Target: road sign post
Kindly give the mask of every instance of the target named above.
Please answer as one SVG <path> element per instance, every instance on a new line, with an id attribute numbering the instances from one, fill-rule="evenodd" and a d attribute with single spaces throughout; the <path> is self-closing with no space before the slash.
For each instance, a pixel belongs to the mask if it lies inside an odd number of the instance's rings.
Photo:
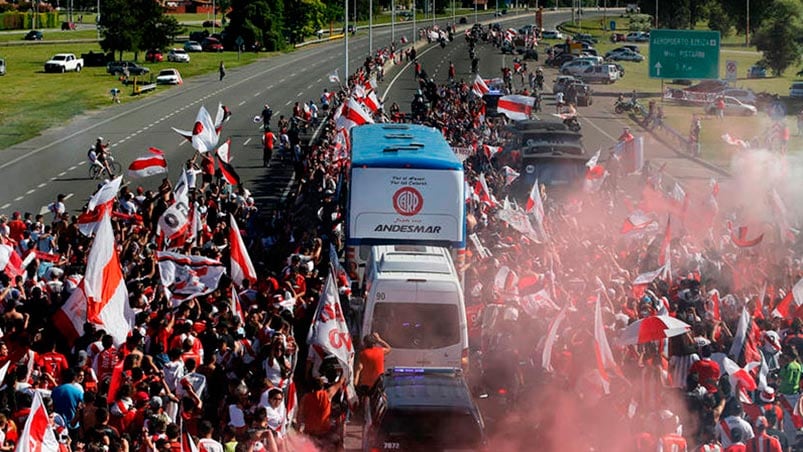
<path id="1" fill-rule="evenodd" d="M 737 62 L 732 60 L 726 60 L 726 80 L 731 81 L 735 81 L 737 78 Z"/>
<path id="2" fill-rule="evenodd" d="M 720 32 L 715 31 L 678 30 L 657 29 L 650 31 L 649 60 L 649 74 L 650 78 L 671 79 L 719 79 Z"/>

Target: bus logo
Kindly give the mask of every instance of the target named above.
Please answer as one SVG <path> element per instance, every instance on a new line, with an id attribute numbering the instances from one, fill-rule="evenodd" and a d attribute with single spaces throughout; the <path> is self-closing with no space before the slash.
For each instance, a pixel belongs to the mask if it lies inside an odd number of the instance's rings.
<path id="1" fill-rule="evenodd" d="M 396 192 L 393 196 L 393 204 L 394 208 L 400 215 L 407 216 L 413 216 L 420 212 L 423 206 L 423 198 L 419 191 L 411 187 L 404 187 L 396 191 Z"/>

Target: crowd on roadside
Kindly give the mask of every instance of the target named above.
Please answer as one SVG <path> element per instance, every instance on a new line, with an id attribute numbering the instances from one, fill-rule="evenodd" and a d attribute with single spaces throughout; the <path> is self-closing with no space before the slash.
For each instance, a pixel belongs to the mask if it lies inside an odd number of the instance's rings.
<path id="1" fill-rule="evenodd" d="M 529 200 L 509 197 L 511 173 L 499 164 L 507 120 L 484 117 L 483 105 L 464 81 L 426 87 L 425 102 L 413 120 L 438 128 L 455 148 L 466 148 L 467 232 L 471 237 L 464 278 L 468 302 L 479 313 L 497 304 L 513 309 L 504 332 L 506 348 L 493 351 L 509 357 L 509 364 L 530 363 L 517 371 L 524 385 L 516 409 L 497 420 L 491 440 L 506 450 L 524 450 L 537 442 L 543 450 L 649 450 L 664 449 L 724 450 L 742 442 L 748 450 L 778 450 L 768 434 L 791 446 L 803 424 L 799 402 L 803 327 L 795 309 L 803 302 L 798 285 L 803 267 L 794 216 L 781 199 L 782 185 L 766 187 L 766 208 L 719 211 L 718 198 L 737 198 L 717 189 L 680 195 L 682 187 L 665 187 L 663 169 L 619 183 L 608 177 L 606 190 L 579 190 L 559 197 L 539 186 Z M 292 450 L 304 440 L 297 430 L 329 449 L 342 381 L 309 367 L 306 339 L 332 258 L 343 246 L 342 184 L 347 180 L 348 150 L 333 112 L 357 92 L 364 93 L 376 69 L 367 61 L 332 98 L 321 141 L 307 147 L 295 142 L 300 134 L 286 133 L 293 152 L 274 155 L 295 166 L 297 186 L 285 202 L 272 211 L 261 210 L 246 187 L 230 185 L 200 153 L 187 163 L 188 172 L 201 174 L 188 196 L 198 217 L 193 239 L 164 244 L 157 233 L 159 219 L 176 198 L 175 187 L 167 178 L 151 189 L 125 185 L 114 197 L 111 218 L 115 247 L 134 317 L 130 332 L 121 343 L 90 321 L 69 345 L 51 319 L 80 286 L 94 242 L 82 232 L 80 215 L 70 215 L 59 198 L 48 215 L 14 214 L 0 221 L 4 253 L 27 259 L 24 268 L 9 256 L 1 280 L 2 326 L 0 366 L 8 364 L 0 396 L 0 450 L 13 450 L 36 400 L 43 399 L 63 448 L 74 450 L 180 450 L 190 440 L 210 451 Z M 256 269 L 256 278 L 237 281 L 225 274 L 205 293 L 181 302 L 162 284 L 158 252 L 164 248 L 231 266 L 236 248 L 231 227 L 239 229 Z M 619 337 L 640 319 L 657 315 L 671 316 L 688 324 L 688 331 L 668 339 L 625 345 Z M 523 232 L 503 212 L 523 210 L 534 231 Z M 348 278 L 337 276 L 344 313 L 348 316 Z M 592 166 L 611 166 L 617 157 L 615 153 Z M 389 120 L 379 109 L 372 115 L 375 121 Z"/>

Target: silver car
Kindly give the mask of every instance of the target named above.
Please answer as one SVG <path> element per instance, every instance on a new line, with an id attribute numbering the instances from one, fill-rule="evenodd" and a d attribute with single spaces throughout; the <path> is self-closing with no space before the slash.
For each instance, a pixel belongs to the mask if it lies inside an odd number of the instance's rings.
<path id="1" fill-rule="evenodd" d="M 753 116 L 757 114 L 757 109 L 755 106 L 744 103 L 733 97 L 728 96 L 724 96 L 725 107 L 724 112 L 725 115 Z M 706 105 L 705 112 L 712 115 L 717 113 L 716 100 Z"/>
<path id="2" fill-rule="evenodd" d="M 190 63 L 190 55 L 183 49 L 174 48 L 169 51 L 166 59 L 170 62 L 183 62 Z"/>
<path id="3" fill-rule="evenodd" d="M 186 41 L 184 45 L 184 50 L 188 52 L 202 52 L 203 50 L 201 44 L 196 41 Z"/>

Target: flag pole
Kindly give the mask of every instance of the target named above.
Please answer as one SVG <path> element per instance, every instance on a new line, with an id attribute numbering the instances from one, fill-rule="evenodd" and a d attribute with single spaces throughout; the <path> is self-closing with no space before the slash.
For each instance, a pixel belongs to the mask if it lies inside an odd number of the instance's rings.
<path id="1" fill-rule="evenodd" d="M 345 71 L 344 75 L 348 80 L 349 74 L 349 52 L 348 41 L 349 32 L 348 27 L 349 23 L 348 19 L 349 15 L 349 0 L 344 0 L 345 6 L 345 10 L 344 14 L 345 18 L 344 32 L 345 58 Z"/>

